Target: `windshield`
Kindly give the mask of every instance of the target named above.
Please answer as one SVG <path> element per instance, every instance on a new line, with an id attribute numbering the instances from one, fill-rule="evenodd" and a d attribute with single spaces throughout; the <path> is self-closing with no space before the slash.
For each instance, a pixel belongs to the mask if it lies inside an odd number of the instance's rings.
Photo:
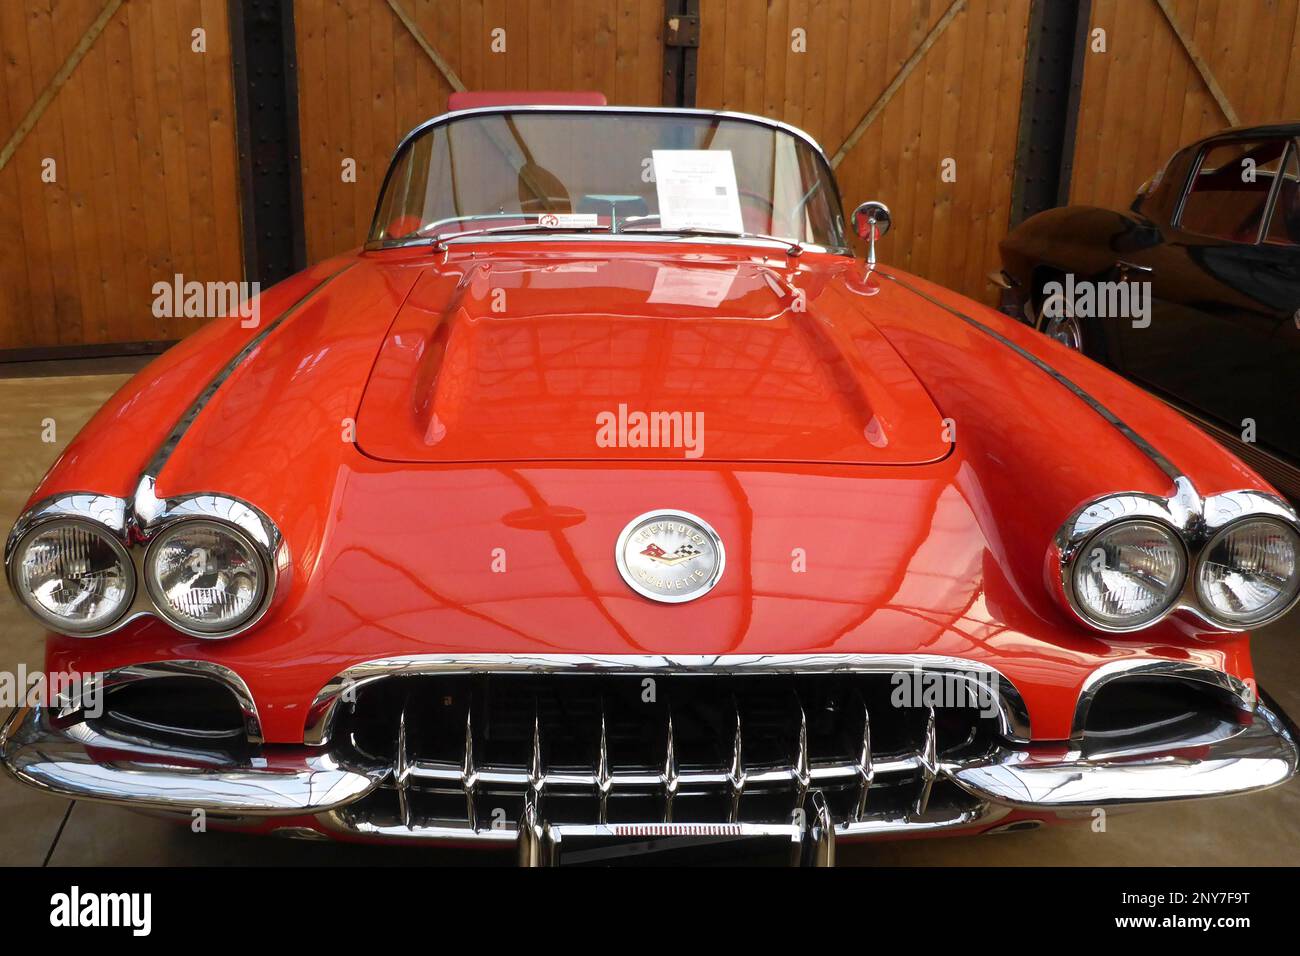
<path id="1" fill-rule="evenodd" d="M 475 112 L 437 122 L 406 140 L 392 164 L 380 198 L 368 245 L 373 248 L 444 240 L 455 234 L 504 236 L 542 232 L 619 233 L 670 236 L 697 234 L 766 236 L 845 252 L 844 226 L 833 176 L 820 152 L 798 135 L 760 120 L 703 113 L 560 109 Z"/>

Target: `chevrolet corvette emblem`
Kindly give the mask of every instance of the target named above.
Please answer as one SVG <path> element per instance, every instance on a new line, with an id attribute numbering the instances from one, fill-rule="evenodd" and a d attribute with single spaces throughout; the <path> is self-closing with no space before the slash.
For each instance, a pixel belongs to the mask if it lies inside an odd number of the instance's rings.
<path id="1" fill-rule="evenodd" d="M 681 511 L 662 510 L 647 513 L 635 518 L 622 530 L 616 546 L 616 563 L 625 582 L 636 592 L 653 600 L 669 603 L 681 603 L 699 598 L 713 588 L 721 577 L 725 562 L 725 552 L 720 538 L 711 526 L 698 517 Z"/>
<path id="2" fill-rule="evenodd" d="M 667 565 L 674 565 L 682 563 L 702 554 L 700 550 L 689 544 L 679 547 L 670 555 L 656 544 L 651 544 L 640 553 L 657 562 Z"/>

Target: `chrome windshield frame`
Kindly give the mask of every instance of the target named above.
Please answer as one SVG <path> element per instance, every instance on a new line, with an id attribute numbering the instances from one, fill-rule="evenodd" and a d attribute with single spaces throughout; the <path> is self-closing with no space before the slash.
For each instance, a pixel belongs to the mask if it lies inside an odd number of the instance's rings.
<path id="1" fill-rule="evenodd" d="M 408 248 L 415 243 L 399 242 L 391 243 L 377 242 L 369 238 L 377 232 L 383 200 L 398 162 L 404 152 L 415 140 L 435 128 L 461 119 L 506 114 L 585 114 L 696 117 L 743 122 L 787 133 L 807 144 L 823 165 L 823 171 L 830 185 L 834 211 L 841 238 L 845 244 L 825 247 L 810 243 L 800 243 L 807 249 L 824 250 L 831 254 L 854 257 L 844 217 L 843 200 L 833 168 L 822 147 L 811 135 L 799 128 L 779 121 L 749 113 L 691 108 L 619 106 L 568 106 L 532 105 L 482 107 L 448 112 L 431 118 L 416 126 L 402 138 L 391 157 L 377 196 L 372 220 L 363 248 L 366 252 Z M 644 238 L 649 241 L 665 237 L 648 234 Z"/>

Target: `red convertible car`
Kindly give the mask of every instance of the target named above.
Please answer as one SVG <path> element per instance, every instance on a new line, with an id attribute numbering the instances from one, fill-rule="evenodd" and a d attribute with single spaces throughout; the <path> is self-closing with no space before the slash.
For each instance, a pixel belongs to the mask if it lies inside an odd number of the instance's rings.
<path id="1" fill-rule="evenodd" d="M 1023 829 L 1116 806 L 1243 793 L 1282 783 L 1297 771 L 1296 732 L 1255 684 L 1246 632 L 1288 611 L 1300 589 L 1298 516 L 1257 475 L 1170 408 L 1076 352 L 995 311 L 874 260 L 889 211 L 865 202 L 850 220 L 871 251 L 854 257 L 830 165 L 806 133 L 755 115 L 676 109 L 501 105 L 449 111 L 414 130 L 395 152 L 365 248 L 318 264 L 261 295 L 259 322 L 221 318 L 164 354 L 112 398 L 51 468 L 7 540 L 11 589 L 49 630 L 46 677 L 72 675 L 62 691 L 14 712 L 0 742 L 4 765 L 21 781 L 53 793 L 283 836 L 511 848 L 529 865 L 712 841 L 773 841 L 799 863 L 832 863 L 837 840 Z"/>

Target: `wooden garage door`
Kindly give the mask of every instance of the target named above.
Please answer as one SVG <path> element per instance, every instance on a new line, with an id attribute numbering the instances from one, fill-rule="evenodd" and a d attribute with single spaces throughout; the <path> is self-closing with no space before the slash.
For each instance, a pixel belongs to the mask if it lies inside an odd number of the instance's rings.
<path id="1" fill-rule="evenodd" d="M 203 319 L 156 319 L 152 313 L 153 283 L 181 274 L 189 281 L 238 281 L 242 275 L 230 53 L 225 0 L 2 0 L 0 10 L 0 142 L 12 143 L 0 176 L 0 349 L 177 339 L 198 327 Z M 205 29 L 206 53 L 193 52 L 192 30 Z M 73 68 L 61 88 L 54 81 L 68 64 Z M 18 135 L 30 116 L 34 122 L 25 136 Z M 42 110 L 43 93 L 56 88 Z"/>
<path id="2" fill-rule="evenodd" d="M 895 226 L 881 247 L 881 259 L 986 302 L 994 298 L 985 275 L 999 265 L 997 246 L 1008 226 L 1030 0 L 769 0 L 721 0 L 702 4 L 698 97 L 700 106 L 742 110 L 778 118 L 806 129 L 833 156 L 929 37 L 931 44 L 836 168 L 848 212 L 860 201 L 877 198 L 891 207 Z M 944 160 L 955 161 L 955 181 L 943 180 Z"/>
<path id="3" fill-rule="evenodd" d="M 380 183 L 397 142 L 413 126 L 444 111 L 453 83 L 425 49 L 426 45 L 468 90 L 593 90 L 603 92 L 611 103 L 630 105 L 660 104 L 664 0 L 467 0 L 458 3 L 417 0 L 295 0 L 305 227 L 309 262 L 358 246 L 369 228 Z M 355 181 L 344 181 L 344 162 L 355 160 Z"/>
<path id="4" fill-rule="evenodd" d="M 1300 59 L 1294 55 L 1300 38 L 1300 0 L 1164 0 L 1164 10 L 1159 0 L 1093 0 L 1089 31 L 1104 30 L 1105 52 L 1086 52 L 1070 201 L 1120 209 L 1130 205 L 1138 189 L 1180 146 L 1227 127 L 1293 120 L 1300 117 Z"/>

